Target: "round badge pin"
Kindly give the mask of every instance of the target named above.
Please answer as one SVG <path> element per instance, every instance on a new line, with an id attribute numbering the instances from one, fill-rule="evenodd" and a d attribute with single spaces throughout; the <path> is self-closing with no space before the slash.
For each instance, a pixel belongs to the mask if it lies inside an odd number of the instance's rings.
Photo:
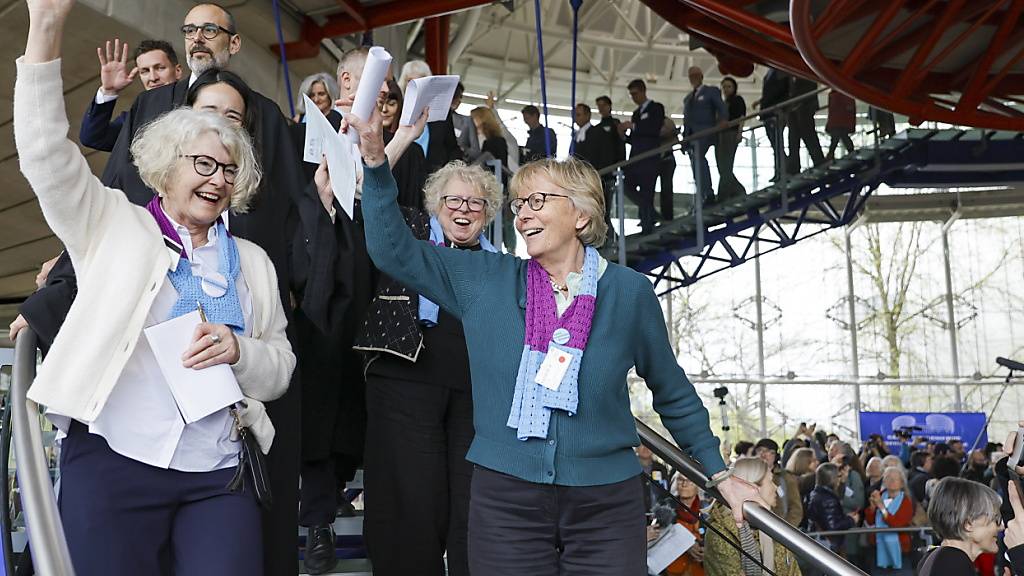
<path id="1" fill-rule="evenodd" d="M 204 293 L 213 298 L 218 298 L 223 296 L 227 293 L 228 284 L 226 278 L 218 272 L 213 272 L 202 278 L 201 287 Z"/>
<path id="2" fill-rule="evenodd" d="M 564 328 L 559 328 L 555 330 L 552 336 L 552 340 L 557 344 L 562 345 L 566 344 L 570 339 L 570 334 L 568 330 Z"/>

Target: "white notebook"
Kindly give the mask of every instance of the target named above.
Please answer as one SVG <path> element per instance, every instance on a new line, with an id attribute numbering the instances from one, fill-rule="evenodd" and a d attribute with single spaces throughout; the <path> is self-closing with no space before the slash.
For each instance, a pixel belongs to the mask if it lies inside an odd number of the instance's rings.
<path id="1" fill-rule="evenodd" d="M 199 312 L 195 311 L 144 329 L 144 333 L 185 422 L 192 423 L 244 399 L 234 374 L 229 365 L 221 364 L 199 370 L 183 367 L 182 356 L 190 345 L 196 326 L 201 322 Z"/>
<path id="2" fill-rule="evenodd" d="M 433 122 L 445 120 L 449 114 L 451 102 L 460 77 L 456 75 L 445 75 L 441 76 L 430 76 L 411 80 L 407 85 L 400 125 L 412 125 L 420 116 L 424 108 L 429 107 L 428 122 Z"/>

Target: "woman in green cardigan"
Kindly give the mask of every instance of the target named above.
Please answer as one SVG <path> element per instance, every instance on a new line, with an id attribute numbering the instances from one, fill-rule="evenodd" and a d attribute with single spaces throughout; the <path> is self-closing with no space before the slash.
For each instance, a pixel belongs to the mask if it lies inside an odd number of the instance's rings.
<path id="1" fill-rule="evenodd" d="M 729 475 L 719 453 L 719 442 L 710 429 L 708 412 L 672 352 L 659 302 L 648 279 L 633 270 L 607 262 L 596 253 L 606 236 L 602 184 L 594 168 L 576 159 L 538 161 L 523 167 L 510 182 L 511 208 L 531 259 L 523 260 L 512 255 L 454 250 L 413 238 L 396 203 L 397 189 L 387 165 L 378 110 L 367 122 L 351 116 L 351 128 L 358 133 L 364 166 L 362 203 L 368 252 L 380 270 L 436 303 L 463 321 L 471 367 L 475 437 L 466 458 L 475 464 L 470 506 L 469 549 L 471 573 L 491 576 L 576 574 L 641 575 L 646 573 L 645 523 L 640 468 L 632 448 L 639 443 L 628 397 L 627 375 L 634 367 L 653 393 L 653 406 L 678 444 L 699 461 L 741 522 L 743 501 L 761 501 L 755 486 Z M 416 137 L 413 129 L 395 137 Z"/>

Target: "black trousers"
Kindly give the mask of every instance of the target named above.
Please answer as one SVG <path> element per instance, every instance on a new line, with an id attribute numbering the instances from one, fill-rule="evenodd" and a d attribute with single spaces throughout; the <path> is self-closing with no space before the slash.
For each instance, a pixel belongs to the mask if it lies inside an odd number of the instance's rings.
<path id="1" fill-rule="evenodd" d="M 657 159 L 642 161 L 637 165 L 628 170 L 625 175 L 625 195 L 638 206 L 640 222 L 642 233 L 647 234 L 652 232 L 655 226 L 658 215 L 654 207 L 654 201 L 655 185 L 657 181 L 659 168 Z"/>
<path id="2" fill-rule="evenodd" d="M 609 485 L 573 487 L 533 483 L 481 467 L 476 467 L 473 476 L 469 525 L 470 529 L 469 555 L 472 574 L 492 576 L 647 576 L 643 489 L 640 476 Z"/>
<path id="3" fill-rule="evenodd" d="M 464 459 L 474 435 L 471 391 L 441 385 L 383 378 L 368 373 L 367 380 L 368 427 L 364 463 L 365 539 L 375 576 L 440 576 L 445 575 L 443 557 L 447 553 L 448 576 L 468 576 L 467 533 L 472 466 Z"/>
<path id="4" fill-rule="evenodd" d="M 816 130 L 814 120 L 814 110 L 799 108 L 789 115 L 788 150 L 788 164 L 787 169 L 789 173 L 796 174 L 801 172 L 799 147 L 801 140 L 809 153 L 813 167 L 824 163 L 825 159 Z"/>
<path id="5" fill-rule="evenodd" d="M 660 199 L 660 216 L 663 221 L 669 221 L 673 219 L 674 215 L 674 195 L 673 178 L 676 167 L 676 161 L 673 153 L 669 152 L 659 163 Z"/>

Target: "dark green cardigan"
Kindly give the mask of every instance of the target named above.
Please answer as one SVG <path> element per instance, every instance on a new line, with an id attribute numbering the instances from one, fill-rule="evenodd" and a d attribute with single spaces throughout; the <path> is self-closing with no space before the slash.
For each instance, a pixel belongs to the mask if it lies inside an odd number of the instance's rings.
<path id="1" fill-rule="evenodd" d="M 471 366 L 475 435 L 467 458 L 478 465 L 536 483 L 582 486 L 614 483 L 639 474 L 641 469 L 633 450 L 639 442 L 631 410 L 626 375 L 634 366 L 653 393 L 653 406 L 680 447 L 699 460 L 709 476 L 725 468 L 716 438 L 711 432 L 707 410 L 673 355 L 659 302 L 647 277 L 611 262 L 598 283 L 597 302 L 591 332 L 579 374 L 579 408 L 574 417 L 556 409 L 551 418 L 548 439 L 517 440 L 515 429 L 507 426 L 524 340 L 527 262 L 511 255 L 447 249 L 416 240 L 406 225 L 396 201 L 398 191 L 387 163 L 375 168 L 364 167 L 362 206 L 368 252 L 380 270 L 441 306 L 463 321 Z"/>

